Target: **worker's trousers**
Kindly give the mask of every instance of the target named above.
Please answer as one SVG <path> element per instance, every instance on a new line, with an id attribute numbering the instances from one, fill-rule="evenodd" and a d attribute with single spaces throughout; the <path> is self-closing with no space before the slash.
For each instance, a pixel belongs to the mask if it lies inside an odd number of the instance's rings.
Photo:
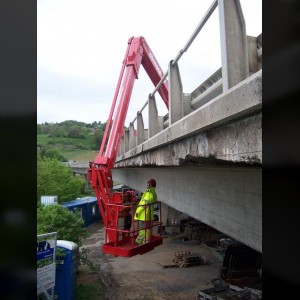
<path id="1" fill-rule="evenodd" d="M 151 226 L 151 221 L 139 221 L 139 233 L 135 241 L 139 244 L 144 244 L 150 241 L 151 232 L 152 228 L 148 228 Z"/>

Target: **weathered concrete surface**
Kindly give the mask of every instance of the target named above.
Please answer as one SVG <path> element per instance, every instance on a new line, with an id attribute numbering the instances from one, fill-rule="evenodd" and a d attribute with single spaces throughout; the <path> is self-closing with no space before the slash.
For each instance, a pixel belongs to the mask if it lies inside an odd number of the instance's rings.
<path id="1" fill-rule="evenodd" d="M 238 164 L 255 164 L 260 165 L 262 162 L 262 127 L 261 129 L 262 113 L 210 130 L 195 135 L 155 149 L 151 151 L 137 153 L 140 155 L 135 155 L 123 160 L 119 160 L 115 165 L 116 167 L 137 166 L 163 166 L 196 165 L 216 165 L 233 163 Z"/>
<path id="2" fill-rule="evenodd" d="M 218 162 L 262 164 L 262 130 L 261 126 L 262 116 L 261 110 L 262 106 L 262 71 L 259 71 L 242 82 L 203 106 L 199 108 L 143 143 L 123 155 L 118 157 L 116 162 L 115 167 L 156 165 L 162 166 L 181 165 L 185 160 L 188 162 Z"/>
<path id="3" fill-rule="evenodd" d="M 168 168 L 164 167 L 140 168 L 119 168 L 113 170 L 113 177 L 115 181 L 124 183 L 139 191 L 143 192 L 146 187 L 146 183 L 149 178 L 155 178 L 157 182 L 157 189 L 158 199 L 164 203 L 224 233 L 258 251 L 262 252 L 262 187 L 261 168 L 249 167 L 207 167 L 183 166 Z"/>

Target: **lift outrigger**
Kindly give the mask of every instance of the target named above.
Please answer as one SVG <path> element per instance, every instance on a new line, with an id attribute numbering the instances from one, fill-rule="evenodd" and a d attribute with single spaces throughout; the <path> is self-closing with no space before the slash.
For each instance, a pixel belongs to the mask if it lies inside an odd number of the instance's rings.
<path id="1" fill-rule="evenodd" d="M 147 252 L 162 244 L 161 229 L 161 215 L 158 221 L 151 221 L 149 226 L 143 229 L 150 229 L 150 238 L 144 245 L 135 245 L 134 241 L 139 232 L 138 222 L 133 219 L 137 203 L 137 199 L 136 192 L 132 190 L 120 191 L 112 191 L 113 185 L 111 170 L 114 166 L 120 143 L 121 137 L 124 133 L 124 125 L 135 79 L 137 80 L 140 66 L 142 64 L 146 72 L 155 86 L 160 82 L 164 75 L 157 61 L 144 38 L 142 37 L 131 37 L 128 41 L 128 45 L 122 65 L 109 116 L 100 149 L 98 154 L 94 161 L 89 163 L 88 175 L 88 179 L 95 192 L 104 224 L 105 230 L 105 242 L 103 245 L 103 252 L 111 255 L 128 257 Z M 165 104 L 169 109 L 168 94 L 168 83 L 165 79 L 158 91 Z M 158 202 L 150 205 L 161 204 Z M 157 235 L 153 232 L 157 231 Z"/>

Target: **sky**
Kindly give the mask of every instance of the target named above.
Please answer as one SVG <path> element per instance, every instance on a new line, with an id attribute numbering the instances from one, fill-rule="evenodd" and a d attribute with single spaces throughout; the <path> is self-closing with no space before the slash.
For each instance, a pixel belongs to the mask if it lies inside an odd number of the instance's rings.
<path id="1" fill-rule="evenodd" d="M 150 1 L 132 0 L 83 0 L 37 0 L 37 123 L 58 123 L 67 120 L 73 120 L 89 123 L 96 121 L 106 122 L 109 114 L 127 45 L 128 38 L 133 37 L 143 36 L 146 40 L 163 71 L 167 71 L 169 62 L 176 57 L 179 51 L 183 48 L 212 3 L 212 0 L 154 0 Z M 180 58 L 179 67 L 184 93 L 190 93 L 221 66 L 220 40 L 217 8 L 186 53 Z M 155 88 L 141 65 L 138 79 L 135 82 L 125 124 L 127 127 L 134 118 Z M 240 0 L 246 25 L 246 35 L 257 36 L 262 32 L 262 0 Z M 159 115 L 163 116 L 168 112 L 158 93 L 155 94 Z M 147 118 L 147 107 L 143 112 L 144 123 Z"/>

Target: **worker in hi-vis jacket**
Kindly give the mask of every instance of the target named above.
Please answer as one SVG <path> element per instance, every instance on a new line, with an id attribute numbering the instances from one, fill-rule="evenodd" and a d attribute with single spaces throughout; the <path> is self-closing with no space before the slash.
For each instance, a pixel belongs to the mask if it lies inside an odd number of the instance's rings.
<path id="1" fill-rule="evenodd" d="M 147 183 L 147 188 L 145 192 L 144 192 L 136 210 L 135 214 L 134 219 L 139 221 L 139 228 L 142 228 L 149 227 L 154 219 L 154 205 L 149 205 L 147 204 L 152 204 L 156 202 L 157 200 L 157 195 L 155 190 L 156 186 L 156 182 L 154 179 L 150 179 Z M 146 228 L 148 229 L 143 229 L 139 230 L 139 233 L 136 239 L 135 238 L 135 243 L 140 245 L 145 243 L 149 241 L 150 235 L 150 228 Z"/>

